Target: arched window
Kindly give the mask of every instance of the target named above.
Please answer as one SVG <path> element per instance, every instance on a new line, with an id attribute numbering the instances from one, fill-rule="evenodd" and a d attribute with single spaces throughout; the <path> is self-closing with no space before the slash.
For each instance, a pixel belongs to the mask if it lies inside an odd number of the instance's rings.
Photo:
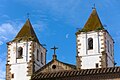
<path id="1" fill-rule="evenodd" d="M 93 40 L 94 39 L 90 38 L 88 40 L 88 49 L 93 49 Z"/>
<path id="2" fill-rule="evenodd" d="M 109 40 L 107 40 L 107 45 L 108 51 L 109 53 L 109 47 L 110 49 L 109 44 Z"/>
<path id="3" fill-rule="evenodd" d="M 41 51 L 41 64 L 43 64 L 43 53 Z"/>
<path id="4" fill-rule="evenodd" d="M 23 48 L 21 47 L 18 48 L 18 53 L 17 58 L 22 58 L 23 54 Z"/>
<path id="5" fill-rule="evenodd" d="M 39 61 L 39 50 L 37 48 L 37 61 Z"/>

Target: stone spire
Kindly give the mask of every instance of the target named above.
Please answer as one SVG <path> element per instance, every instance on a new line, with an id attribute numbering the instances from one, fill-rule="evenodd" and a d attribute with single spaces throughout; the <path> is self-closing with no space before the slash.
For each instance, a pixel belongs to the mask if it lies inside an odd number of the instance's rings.
<path id="1" fill-rule="evenodd" d="M 82 32 L 86 32 L 98 30 L 103 30 L 104 28 L 100 20 L 95 7 L 91 9 L 93 9 L 93 10 L 91 14 L 83 28 L 84 29 L 79 30 Z M 79 32 L 79 31 L 78 30 L 78 32 Z"/>
<path id="2" fill-rule="evenodd" d="M 39 41 L 37 37 L 31 24 L 29 19 L 28 18 L 25 24 L 24 24 L 22 28 L 17 35 L 13 41 L 22 41 L 20 40 L 27 41 L 34 41 L 38 43 L 39 43 Z"/>

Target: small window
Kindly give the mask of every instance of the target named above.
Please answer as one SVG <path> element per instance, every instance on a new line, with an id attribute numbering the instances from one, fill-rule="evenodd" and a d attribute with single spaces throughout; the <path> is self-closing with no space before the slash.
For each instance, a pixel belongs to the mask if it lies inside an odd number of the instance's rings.
<path id="1" fill-rule="evenodd" d="M 39 61 L 39 50 L 37 48 L 37 61 Z"/>
<path id="2" fill-rule="evenodd" d="M 14 78 L 14 74 L 11 74 L 11 78 Z"/>
<path id="3" fill-rule="evenodd" d="M 22 58 L 23 54 L 23 48 L 21 47 L 18 48 L 18 53 L 17 58 Z"/>
<path id="4" fill-rule="evenodd" d="M 112 53 L 113 53 L 112 50 L 112 45 L 110 43 L 110 50 L 111 56 L 113 56 Z"/>
<path id="5" fill-rule="evenodd" d="M 107 45 L 108 51 L 109 53 L 109 40 L 107 40 Z"/>
<path id="6" fill-rule="evenodd" d="M 41 64 L 43 64 L 43 53 L 41 53 Z"/>
<path id="7" fill-rule="evenodd" d="M 97 63 L 95 65 L 97 69 L 99 66 L 99 64 Z"/>
<path id="8" fill-rule="evenodd" d="M 32 67 L 33 70 L 33 74 L 35 71 L 35 64 L 33 64 L 33 69 Z M 35 58 L 35 57 L 34 53 L 33 56 L 33 62 Z"/>
<path id="9" fill-rule="evenodd" d="M 93 40 L 94 39 L 90 38 L 88 40 L 88 49 L 93 49 Z"/>
<path id="10" fill-rule="evenodd" d="M 53 64 L 52 69 L 56 69 L 56 65 L 54 65 Z"/>

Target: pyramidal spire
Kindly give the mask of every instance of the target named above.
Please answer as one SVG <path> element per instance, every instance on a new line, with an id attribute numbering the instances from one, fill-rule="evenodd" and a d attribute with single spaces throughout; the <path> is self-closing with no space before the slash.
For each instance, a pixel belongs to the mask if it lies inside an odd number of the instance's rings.
<path id="1" fill-rule="evenodd" d="M 24 24 L 22 28 L 17 35 L 13 41 L 22 41 L 20 40 L 29 41 L 34 41 L 39 43 L 39 41 L 37 37 L 31 24 L 29 19 L 28 18 L 25 24 Z"/>
<path id="2" fill-rule="evenodd" d="M 100 20 L 95 7 L 94 7 L 92 12 L 86 23 L 83 28 L 82 31 L 88 32 L 89 31 L 100 30 L 104 29 L 102 24 Z"/>

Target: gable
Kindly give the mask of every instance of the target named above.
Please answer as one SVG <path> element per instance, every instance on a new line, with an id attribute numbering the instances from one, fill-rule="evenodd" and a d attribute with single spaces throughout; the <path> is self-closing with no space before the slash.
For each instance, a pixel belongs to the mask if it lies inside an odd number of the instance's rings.
<path id="1" fill-rule="evenodd" d="M 61 71 L 68 70 L 72 70 L 76 69 L 76 66 L 70 64 L 64 63 L 60 61 L 55 59 L 56 60 L 53 60 L 44 66 L 39 70 L 36 72 L 52 72 Z"/>

